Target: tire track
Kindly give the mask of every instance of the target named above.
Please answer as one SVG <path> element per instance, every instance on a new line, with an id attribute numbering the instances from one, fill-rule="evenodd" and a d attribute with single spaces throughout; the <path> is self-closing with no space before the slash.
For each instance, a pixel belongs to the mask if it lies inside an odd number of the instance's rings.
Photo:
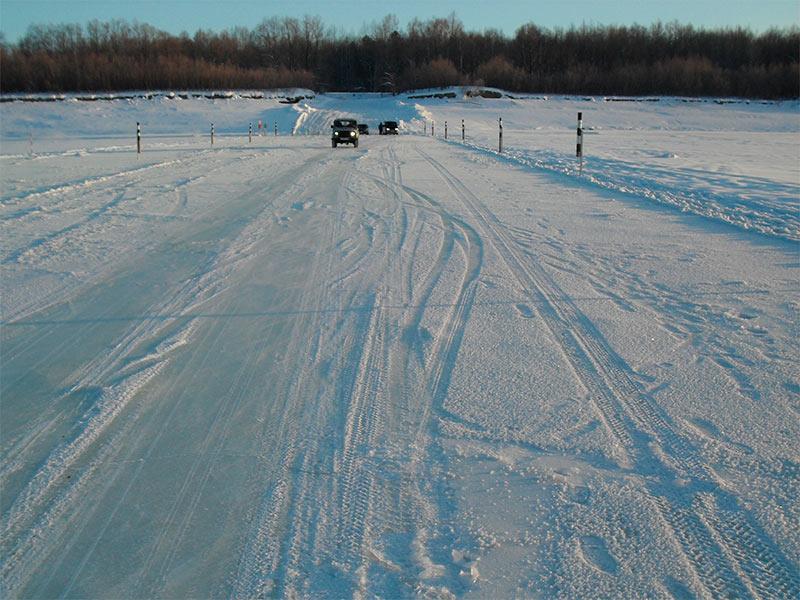
<path id="1" fill-rule="evenodd" d="M 450 510 L 431 494 L 424 482 L 436 480 L 434 473 L 440 457 L 431 445 L 435 435 L 432 414 L 440 414 L 453 369 L 474 301 L 478 279 L 483 263 L 483 245 L 477 233 L 465 223 L 448 213 L 433 199 L 403 184 L 396 156 L 390 146 L 389 159 L 384 167 L 385 180 L 372 178 L 394 196 L 399 204 L 434 216 L 438 219 L 441 239 L 438 255 L 424 280 L 414 290 L 409 279 L 407 299 L 415 298 L 414 305 L 403 319 L 400 340 L 392 346 L 392 360 L 389 364 L 389 380 L 403 382 L 398 399 L 389 399 L 390 405 L 404 404 L 407 410 L 416 416 L 413 427 L 400 435 L 413 441 L 396 443 L 391 452 L 402 475 L 399 481 L 386 481 L 383 496 L 397 498 L 395 505 L 390 503 L 388 512 L 395 515 L 401 530 L 411 531 L 407 553 L 414 557 L 419 571 L 416 576 L 409 577 L 401 573 L 397 577 L 413 590 L 428 589 L 424 581 L 444 578 L 448 567 L 434 563 L 433 556 L 442 554 L 429 546 L 432 539 L 440 541 L 452 535 L 441 530 L 441 523 L 452 522 Z M 427 356 L 420 346 L 420 326 L 432 295 L 439 284 L 457 246 L 464 259 L 464 270 L 445 318 Z M 419 381 L 408 381 L 415 357 L 419 357 L 419 366 L 424 370 Z M 458 587 L 456 571 L 445 581 Z M 412 260 L 406 264 L 409 271 L 415 268 Z M 415 249 L 418 240 L 413 240 Z"/>
<path id="2" fill-rule="evenodd" d="M 342 218 L 326 220 L 325 242 L 318 245 L 305 287 L 313 293 L 302 294 L 300 306 L 301 311 L 315 316 L 310 319 L 295 319 L 291 329 L 283 361 L 284 371 L 292 373 L 286 380 L 277 397 L 285 399 L 283 405 L 275 408 L 277 423 L 274 428 L 265 429 L 259 444 L 259 463 L 252 483 L 253 495 L 261 499 L 247 519 L 247 529 L 243 538 L 235 574 L 227 589 L 231 598 L 262 597 L 275 594 L 285 586 L 286 571 L 281 562 L 289 536 L 281 536 L 281 529 L 298 526 L 291 520 L 292 505 L 297 503 L 297 494 L 302 493 L 303 480 L 292 470 L 299 452 L 298 441 L 306 424 L 302 418 L 303 409 L 308 397 L 309 385 L 313 379 L 312 370 L 318 358 L 319 340 L 309 348 L 308 340 L 319 336 L 323 308 L 329 304 L 330 286 L 324 284 L 332 272 L 336 234 Z M 339 189 L 346 188 L 348 176 L 346 172 Z M 309 434 L 313 438 L 314 424 Z M 339 200 L 343 200 L 341 190 Z"/>
<path id="3" fill-rule="evenodd" d="M 360 580 L 367 567 L 362 549 L 367 539 L 368 522 L 373 515 L 370 500 L 375 481 L 364 469 L 365 451 L 376 443 L 375 436 L 364 433 L 382 420 L 376 416 L 382 412 L 380 393 L 365 400 L 363 361 L 368 360 L 370 377 L 378 377 L 388 356 L 385 343 L 380 351 L 372 345 L 383 334 L 373 334 L 377 322 L 388 336 L 385 312 L 376 305 L 376 293 L 369 291 L 376 283 L 366 279 L 366 291 L 357 291 L 362 282 L 356 281 L 347 287 L 354 291 L 338 301 L 340 311 L 354 305 L 361 307 L 356 313 L 343 313 L 339 323 L 318 336 L 312 363 L 322 358 L 317 355 L 322 348 L 340 348 L 333 357 L 322 362 L 337 366 L 336 384 L 317 389 L 313 402 L 308 401 L 309 390 L 303 391 L 306 412 L 312 406 L 317 407 L 304 417 L 308 428 L 314 431 L 333 415 L 342 412 L 342 426 L 334 425 L 333 430 L 348 429 L 344 435 L 336 433 L 310 434 L 297 449 L 288 465 L 292 478 L 285 487 L 286 527 L 282 548 L 275 547 L 272 572 L 262 576 L 262 590 L 279 595 L 303 595 L 314 582 L 303 578 L 308 573 L 310 557 L 331 555 L 331 546 L 337 546 L 335 558 L 331 557 L 341 570 L 357 575 Z M 323 271 L 330 279 L 329 295 L 341 290 L 345 280 L 359 274 L 361 264 L 384 264 L 390 257 L 387 246 L 378 241 L 391 232 L 389 224 L 380 215 L 363 210 L 369 205 L 353 181 L 354 171 L 347 171 L 338 195 L 340 209 L 329 239 L 330 248 L 341 246 L 342 227 L 351 224 L 345 216 L 352 199 L 357 202 L 356 213 L 364 214 L 376 225 L 366 240 L 367 246 L 354 261 L 346 254 L 344 264 L 334 264 L 332 252 Z M 322 521 L 315 516 L 329 497 L 329 512 Z"/>
<path id="4" fill-rule="evenodd" d="M 627 367 L 596 328 L 540 266 L 533 262 L 520 259 L 512 241 L 506 237 L 502 226 L 477 197 L 442 165 L 419 148 L 418 153 L 436 170 L 455 195 L 479 223 L 522 288 L 539 308 L 542 319 L 561 346 L 615 439 L 625 452 L 626 462 L 636 470 L 666 481 L 663 491 L 661 484 L 645 483 L 647 494 L 671 529 L 687 562 L 697 574 L 699 582 L 712 596 L 729 595 L 736 597 L 775 597 L 774 590 L 788 591 L 790 597 L 800 597 L 800 586 L 795 569 L 765 532 L 756 529 L 754 522 L 733 498 L 724 496 L 711 471 L 691 444 L 675 432 L 663 414 L 632 380 Z M 693 505 L 698 492 L 711 496 L 716 502 L 706 506 L 709 516 L 701 519 Z M 688 480 L 692 483 L 685 491 L 677 492 L 672 478 Z M 721 498 L 734 507 L 723 513 L 715 506 Z M 758 563 L 742 559 L 758 555 Z M 736 531 L 748 532 L 745 538 L 737 537 Z M 655 441 L 659 451 L 653 452 L 650 441 Z"/>
<path id="5" fill-rule="evenodd" d="M 137 322 L 115 342 L 112 349 L 70 375 L 67 394 L 90 387 L 98 381 L 109 379 L 115 371 L 120 369 L 127 357 L 135 355 L 137 348 L 142 346 L 149 339 L 157 339 L 158 333 L 153 333 L 163 329 L 168 330 L 172 321 L 156 318 L 144 318 Z M 149 313 L 155 315 L 165 315 L 186 313 L 211 299 L 217 292 L 209 286 L 216 285 L 219 290 L 220 283 L 213 283 L 215 277 L 220 276 L 228 277 L 246 255 L 239 251 L 229 249 L 228 255 L 222 254 L 208 258 L 197 274 L 185 281 L 170 297 L 154 306 Z M 78 343 L 81 337 L 65 337 L 65 341 L 59 346 L 50 349 L 38 364 L 44 364 L 51 355 L 59 348 Z M 19 464 L 15 462 L 5 461 L 0 476 L 0 481 L 8 475 L 10 468 Z M 110 303 L 99 316 L 109 315 L 116 307 Z M 245 190 L 241 197 L 248 197 L 257 191 L 261 187 Z M 16 447 L 28 447 L 28 436 L 17 442 Z M 301 170 L 282 175 L 292 180 Z M 84 339 L 89 335 L 91 328 L 83 334 Z M 12 386 L 24 379 L 24 375 Z"/>
<path id="6" fill-rule="evenodd" d="M 69 415 L 69 408 L 54 402 L 38 415 L 36 423 L 31 423 L 15 439 L 3 441 L 9 445 L 3 451 L 4 460 L 0 464 L 0 488 L 4 488 L 13 474 L 23 467 L 26 455 L 34 450 L 37 440 L 53 429 L 57 423 Z M 66 348 L 79 347 L 93 334 L 103 326 L 102 320 L 111 315 L 116 306 L 108 305 L 98 313 L 98 322 L 87 326 L 73 336 L 65 336 L 57 343 L 52 343 L 45 352 L 39 353 L 36 359 L 28 363 L 25 371 L 14 381 L 4 381 L 0 396 L 8 398 L 19 385 L 24 383 L 29 374 L 39 372 L 56 356 L 63 352 Z M 51 329 L 43 328 L 42 333 L 34 338 L 20 353 L 26 352 L 51 335 Z M 7 357 L 8 342 L 4 341 L 3 362 L 17 357 Z M 71 388 L 69 393 L 75 392 L 75 386 L 63 385 Z"/>
<path id="7" fill-rule="evenodd" d="M 159 594 L 174 561 L 177 549 L 200 499 L 204 486 L 220 456 L 230 422 L 223 417 L 231 415 L 242 400 L 242 393 L 228 394 L 228 400 L 219 407 L 205 441 L 204 448 L 211 448 L 210 453 L 201 452 L 192 464 L 188 475 L 168 514 L 168 520 L 156 541 L 154 551 L 150 553 L 145 570 L 148 574 L 155 570 L 155 559 L 162 558 L 157 575 L 144 595 L 155 596 Z M 193 308 L 208 301 L 227 289 L 225 279 L 242 268 L 243 263 L 250 262 L 256 257 L 250 251 L 257 240 L 263 237 L 265 221 L 269 226 L 273 219 L 270 211 L 279 201 L 290 199 L 305 181 L 316 176 L 318 170 L 325 170 L 328 161 L 323 161 L 309 171 L 305 164 L 283 173 L 281 177 L 290 182 L 277 197 L 264 205 L 256 216 L 242 231 L 236 239 L 214 263 L 218 271 L 222 271 L 223 277 L 209 278 L 205 276 L 198 278 L 195 284 L 202 290 L 203 294 L 191 293 Z M 159 440 L 169 428 L 170 423 L 177 412 L 178 401 L 147 451 L 148 458 Z M 129 482 L 125 492 L 118 502 L 105 527 L 124 501 L 128 491 L 141 473 L 141 467 Z M 159 552 L 166 542 L 168 533 L 175 534 L 166 550 L 166 556 L 160 557 Z M 195 485 L 190 500 L 185 500 L 191 484 L 200 478 L 200 483 Z M 190 505 L 184 513 L 178 513 L 177 509 L 184 501 Z M 207 352 L 198 371 L 202 373 L 209 356 Z M 182 516 L 177 531 L 173 532 L 178 515 Z M 224 327 L 216 333 L 215 340 L 221 339 Z M 202 460 L 206 460 L 205 471 L 199 473 Z M 86 564 L 92 549 L 81 564 Z M 251 377 L 255 375 L 255 369 L 250 369 Z M 78 578 L 76 572 L 72 583 Z M 258 352 L 251 359 L 257 359 Z M 248 194 L 256 192 L 249 189 Z M 217 346 L 216 340 L 211 346 Z"/>
<path id="8" fill-rule="evenodd" d="M 180 165 L 184 163 L 197 161 L 206 162 L 211 150 L 201 150 L 188 156 L 159 162 L 109 174 L 90 177 L 51 187 L 28 192 L 13 196 L 0 199 L 0 207 L 14 206 L 29 200 L 57 196 L 74 191 L 84 191 L 100 184 L 110 183 L 115 184 L 121 179 L 135 178 L 149 171 Z M 0 221 L 18 217 L 13 214 L 6 217 L 0 217 Z"/>
<path id="9" fill-rule="evenodd" d="M 130 491 L 138 481 L 141 474 L 152 455 L 157 443 L 167 433 L 170 424 L 182 403 L 178 400 L 173 405 L 157 434 L 150 442 L 145 453 L 134 472 L 127 480 L 122 493 L 113 508 L 104 519 L 104 523 L 80 561 L 62 592 L 60 598 L 67 598 L 95 552 L 97 547 L 119 511 L 124 505 Z M 41 584 L 40 589 L 45 590 L 69 553 L 78 543 L 83 532 L 97 513 L 101 502 L 97 502 L 91 514 L 87 515 L 80 526 L 74 528 L 72 538 L 54 564 L 47 579 Z M 98 494 L 101 501 L 112 490 L 123 471 L 122 467 L 126 461 L 119 461 L 119 466 Z M 127 421 L 116 438 L 121 440 L 128 435 L 144 413 L 142 406 Z M 212 328 L 205 328 L 194 342 L 200 344 L 209 341 L 213 346 L 219 339 L 219 332 L 211 339 Z M 198 361 L 198 370 L 204 369 L 208 361 L 208 354 L 199 355 L 195 354 L 189 359 L 189 365 Z M 168 387 L 165 397 L 171 397 L 177 385 L 177 377 Z M 137 448 L 133 446 L 126 455 L 131 457 Z M 114 447 L 115 443 L 111 441 L 106 446 Z"/>
<path id="10" fill-rule="evenodd" d="M 225 401 L 220 405 L 197 455 L 185 477 L 168 515 L 167 520 L 143 570 L 144 573 L 155 573 L 155 580 L 146 595 L 152 597 L 159 596 L 172 569 L 180 546 L 210 478 L 219 465 L 222 452 L 231 432 L 232 417 L 240 407 L 257 375 L 257 366 L 262 357 L 262 353 L 269 339 L 269 334 L 263 336 L 261 346 L 253 351 L 238 372 Z M 156 557 L 160 557 L 167 541 L 169 545 L 159 567 L 155 566 Z M 180 517 L 177 529 L 174 524 Z M 274 323 L 270 331 L 275 329 Z"/>
<path id="11" fill-rule="evenodd" d="M 247 162 L 263 160 L 269 154 L 261 153 L 228 156 L 224 155 L 212 155 L 213 161 L 208 165 L 200 160 L 211 158 L 201 151 L 200 155 L 178 160 L 177 162 L 201 161 L 198 166 L 204 167 L 202 175 L 164 184 L 153 183 L 145 187 L 146 193 L 132 198 L 125 198 L 127 190 L 138 191 L 143 182 L 140 178 L 120 183 L 107 192 L 105 188 L 93 189 L 92 204 L 97 204 L 96 196 L 101 205 L 92 207 L 88 216 L 84 214 L 88 207 L 87 197 L 69 196 L 62 201 L 73 201 L 78 204 L 70 212 L 81 213 L 73 222 L 66 225 L 61 224 L 53 231 L 36 233 L 36 238 L 19 248 L 13 249 L 0 263 L 5 268 L 19 268 L 20 263 L 27 269 L 40 268 L 44 273 L 51 272 L 43 265 L 56 256 L 55 250 L 40 254 L 33 251 L 54 243 L 58 251 L 75 246 L 79 250 L 86 247 L 86 242 L 95 239 L 102 239 L 107 230 L 120 225 L 113 217 L 121 215 L 113 210 L 123 203 L 138 202 L 154 202 L 161 206 L 160 198 L 166 193 L 165 186 L 171 191 L 180 191 L 222 169 L 242 169 Z M 130 262 L 130 255 L 110 246 L 103 249 L 106 253 L 102 260 L 90 266 L 96 271 L 85 273 L 86 267 L 82 265 L 80 278 L 68 271 L 66 277 L 55 283 L 45 296 L 38 296 L 27 303 L 21 302 L 16 306 L 4 306 L 4 321 L 13 324 L 50 307 L 57 302 L 63 303 L 71 299 L 78 289 L 83 289 L 109 275 L 113 269 Z M 207 220 L 212 223 L 211 217 L 219 208 L 219 204 L 214 204 L 188 221 L 188 228 Z M 146 225 L 132 229 L 133 233 L 140 234 Z M 278 178 L 286 172 L 279 166 L 276 170 Z M 95 227 L 86 235 L 79 235 L 86 230 L 88 225 Z M 116 196 L 110 203 L 104 199 L 107 194 Z M 19 260 L 32 252 L 34 257 L 24 261 Z M 60 273 L 61 266 L 57 263 L 55 272 Z M 46 211 L 51 212 L 53 207 L 46 207 Z"/>
<path id="12" fill-rule="evenodd" d="M 105 394 L 100 412 L 70 443 L 62 445 L 54 450 L 3 518 L 4 560 L 0 566 L 2 573 L 2 587 L 6 594 L 13 594 L 23 586 L 31 576 L 34 569 L 39 567 L 44 555 L 53 549 L 42 542 L 42 538 L 52 539 L 63 533 L 66 524 L 60 520 L 73 503 L 80 500 L 79 491 L 85 487 L 95 471 L 102 463 L 102 459 L 113 452 L 113 443 L 120 435 L 114 435 L 93 452 L 97 460 L 91 462 L 81 470 L 75 468 L 76 462 L 95 443 L 114 420 L 126 407 L 134 396 L 163 369 L 166 361 L 161 361 L 124 380 Z M 79 471 L 73 482 L 63 488 L 69 469 Z"/>
<path id="13" fill-rule="evenodd" d="M 365 575 L 368 567 L 365 549 L 374 515 L 372 508 L 378 488 L 374 466 L 367 454 L 367 448 L 374 448 L 385 410 L 385 394 L 381 375 L 388 356 L 389 329 L 386 312 L 380 308 L 381 298 L 392 293 L 388 288 L 378 291 L 355 292 L 350 302 L 363 307 L 355 317 L 352 331 L 339 329 L 331 339 L 325 338 L 325 348 L 342 344 L 335 337 L 346 336 L 341 355 L 344 361 L 335 389 L 327 392 L 322 389 L 314 402 L 321 408 L 309 416 L 311 423 L 319 424 L 326 411 L 338 411 L 337 405 L 347 405 L 342 424 L 344 432 L 340 439 L 327 448 L 321 447 L 317 435 L 295 459 L 296 483 L 287 520 L 289 524 L 286 543 L 277 577 L 279 583 L 276 590 L 279 595 L 302 595 L 308 582 L 299 577 L 301 573 L 307 573 L 309 556 L 326 553 L 325 543 L 336 545 L 337 551 L 334 561 L 340 569 L 355 575 L 358 595 L 364 594 L 366 589 Z M 387 264 L 385 271 L 392 269 L 388 246 L 377 241 L 392 231 L 389 225 L 379 214 L 366 214 L 376 225 L 366 248 L 357 261 L 358 265 L 371 256 L 370 265 Z M 361 207 L 368 206 L 354 184 L 353 176 L 357 171 L 349 171 L 340 193 L 343 211 L 349 196 L 358 201 Z M 326 494 L 336 499 L 326 519 L 328 526 L 316 523 L 315 508 Z M 338 288 L 357 271 L 345 267 L 345 275 L 333 278 L 332 288 Z M 318 465 L 334 474 L 334 481 L 320 480 Z M 338 228 L 345 219 L 336 219 Z M 368 290 L 376 282 L 367 282 Z"/>
<path id="14" fill-rule="evenodd" d="M 139 324 L 126 335 L 126 341 L 117 345 L 116 351 L 101 357 L 85 369 L 83 377 L 76 386 L 108 378 L 119 382 L 107 389 L 110 401 L 87 413 L 85 424 L 72 440 L 61 444 L 52 452 L 44 466 L 35 474 L 3 520 L 5 545 L 11 542 L 13 532 L 20 527 L 20 519 L 34 517 L 34 509 L 40 506 L 38 518 L 17 541 L 12 554 L 3 564 L 3 583 L 14 589 L 23 583 L 52 547 L 36 542 L 44 533 L 53 541 L 59 538 L 67 525 L 60 518 L 73 504 L 81 499 L 77 493 L 88 485 L 93 474 L 114 451 L 117 441 L 123 437 L 139 419 L 144 408 L 138 405 L 109 439 L 100 440 L 142 388 L 167 365 L 174 350 L 188 343 L 197 327 L 196 320 L 188 319 L 174 332 L 171 323 L 145 321 Z M 209 281 L 210 270 L 182 288 L 181 292 L 162 305 L 173 309 L 182 302 L 198 302 L 197 285 Z M 88 460 L 83 456 L 91 452 L 95 456 L 67 489 L 50 493 L 54 486 L 63 484 L 63 474 L 76 468 L 77 461 Z M 137 352 L 149 340 L 160 340 L 151 356 L 140 357 Z M 124 499 L 124 493 L 105 526 L 104 531 Z M 72 546 L 80 533 L 78 529 L 68 547 Z M 85 565 L 91 553 L 91 548 L 80 565 Z M 128 484 L 128 490 L 137 477 L 133 477 Z M 80 567 L 71 581 L 76 580 Z M 103 489 L 110 490 L 111 483 Z M 133 388 L 126 384 L 133 381 Z"/>
<path id="15" fill-rule="evenodd" d="M 170 527 L 179 514 L 181 518 L 174 537 L 169 539 L 170 544 L 162 561 L 156 578 L 146 595 L 153 596 L 160 594 L 174 563 L 179 544 L 186 532 L 207 483 L 218 461 L 227 438 L 231 423 L 230 416 L 235 413 L 245 396 L 250 384 L 257 375 L 256 365 L 262 354 L 258 351 L 251 354 L 250 360 L 245 362 L 232 386 L 228 401 L 220 407 L 210 427 L 204 447 L 211 449 L 209 453 L 201 452 L 191 467 L 171 511 L 172 517 L 169 522 Z M 329 161 L 323 161 L 309 171 L 305 164 L 295 174 L 294 181 L 284 189 L 270 206 L 274 205 L 283 200 L 290 201 L 298 192 L 303 190 L 308 181 L 320 177 L 319 173 L 327 168 Z M 165 527 L 156 545 L 161 548 L 167 539 L 166 533 L 170 529 Z M 318 313 L 323 304 L 319 303 L 314 307 L 308 307 L 313 313 Z M 177 508 L 187 502 L 189 507 L 178 514 Z M 257 228 L 257 237 L 263 237 L 264 233 L 263 228 Z M 184 500 L 190 489 L 192 493 L 191 499 Z M 262 339 L 265 346 L 269 340 L 268 335 Z M 271 214 L 267 221 L 272 222 L 273 218 Z M 202 461 L 206 461 L 201 470 L 200 466 Z M 148 565 L 153 566 L 152 559 Z M 145 572 L 151 571 L 146 567 Z M 244 378 L 245 383 L 240 385 Z"/>
<path id="16" fill-rule="evenodd" d="M 110 379 L 115 382 L 104 394 L 99 405 L 88 412 L 83 425 L 73 439 L 56 447 L 3 517 L 3 546 L 13 548 L 2 564 L 3 586 L 6 591 L 19 588 L 39 564 L 39 557 L 53 548 L 38 542 L 37 537 L 49 531 L 55 536 L 59 516 L 78 500 L 76 491 L 87 484 L 98 463 L 87 469 L 63 493 L 53 488 L 61 484 L 64 474 L 91 452 L 96 456 L 103 456 L 113 452 L 113 442 L 121 436 L 119 432 L 105 440 L 101 439 L 142 388 L 165 367 L 175 349 L 188 343 L 194 334 L 197 321 L 189 319 L 167 338 L 162 337 L 172 330 L 172 320 L 157 319 L 140 321 L 117 343 L 113 351 L 102 356 L 83 369 L 75 389 L 97 381 Z M 220 294 L 229 285 L 228 280 L 244 263 L 253 259 L 248 250 L 263 233 L 259 218 L 271 208 L 272 203 L 266 203 L 223 252 L 207 263 L 206 269 L 188 281 L 160 307 L 163 314 L 180 314 L 204 304 Z M 137 352 L 148 344 L 156 344 L 153 356 L 141 358 Z M 121 427 L 124 432 L 137 420 L 139 412 L 135 411 Z M 25 531 L 23 526 L 38 514 L 39 518 Z M 124 499 L 124 493 L 111 515 L 115 514 Z M 80 563 L 85 566 L 94 546 Z M 296 174 L 306 170 L 304 165 L 296 169 Z M 70 585 L 76 581 L 80 571 L 79 567 Z M 134 483 L 132 478 L 127 489 Z"/>
<path id="17" fill-rule="evenodd" d="M 0 264 L 8 264 L 17 263 L 26 254 L 72 232 L 77 230 L 86 225 L 95 221 L 119 206 L 125 201 L 125 197 L 128 190 L 136 182 L 130 182 L 124 186 L 122 191 L 117 191 L 112 199 L 99 207 L 91 211 L 82 219 L 75 221 L 64 227 L 48 233 L 29 242 L 25 245 L 14 250 L 0 261 Z"/>
<path id="18" fill-rule="evenodd" d="M 376 416 L 381 410 L 380 398 L 386 394 L 382 389 L 381 376 L 386 335 L 385 313 L 374 306 L 380 304 L 382 295 L 376 292 L 369 311 L 370 318 L 363 337 L 363 351 L 359 361 L 353 391 L 350 397 L 345 423 L 344 438 L 340 454 L 338 473 L 339 487 L 339 504 L 342 513 L 337 520 L 335 539 L 344 552 L 340 560 L 349 566 L 358 577 L 359 593 L 363 595 L 366 591 L 365 555 L 363 548 L 368 536 L 371 498 L 374 492 L 376 475 L 367 454 L 378 423 Z"/>
<path id="19" fill-rule="evenodd" d="M 444 509 L 416 479 L 423 468 L 432 436 L 429 432 L 432 396 L 443 397 L 446 384 L 444 360 L 453 361 L 471 308 L 480 264 L 480 245 L 467 226 L 462 227 L 434 204 L 409 195 L 398 183 L 399 172 L 385 170 L 386 180 L 357 169 L 354 173 L 375 183 L 392 202 L 385 207 L 386 216 L 372 215 L 379 227 L 365 256 L 373 273 L 380 273 L 382 282 L 364 278 L 369 301 L 354 295 L 351 301 L 366 308 L 350 320 L 351 328 L 339 328 L 325 342 L 324 347 L 340 347 L 334 398 L 323 391 L 314 401 L 321 416 L 328 404 L 347 406 L 341 416 L 343 433 L 324 446 L 314 436 L 293 459 L 294 481 L 280 490 L 281 498 L 290 494 L 285 520 L 287 542 L 276 559 L 275 576 L 265 576 L 261 592 L 283 596 L 312 595 L 320 582 L 310 575 L 324 558 L 347 578 L 337 577 L 337 593 L 362 597 L 380 593 L 391 580 L 404 586 L 410 592 L 420 589 L 420 579 L 441 578 L 447 569 L 432 562 L 428 546 Z M 415 243 L 402 223 L 408 218 L 407 209 L 437 218 L 441 241 L 432 269 L 419 284 L 418 303 L 404 312 L 399 324 L 388 306 L 401 306 L 412 297 L 412 288 L 396 288 L 397 282 L 406 280 L 404 269 L 415 268 L 404 255 Z M 417 332 L 434 289 L 440 282 L 457 246 L 464 253 L 465 271 L 453 303 L 448 308 L 436 356 L 425 360 Z M 398 565 L 385 555 L 385 535 L 401 531 L 407 545 Z M 343 189 L 361 205 L 375 206 L 375 200 L 353 182 Z M 425 376 L 409 381 L 409 367 L 424 368 Z M 416 569 L 401 566 L 413 555 Z M 436 384 L 429 384 L 431 370 L 435 372 Z M 337 342 L 337 336 L 346 336 L 344 344 Z M 433 394 L 426 386 L 436 387 Z"/>

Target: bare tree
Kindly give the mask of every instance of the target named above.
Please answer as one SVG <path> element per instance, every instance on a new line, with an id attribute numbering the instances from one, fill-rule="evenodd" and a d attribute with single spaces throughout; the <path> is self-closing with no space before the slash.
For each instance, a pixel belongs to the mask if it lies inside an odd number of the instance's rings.
<path id="1" fill-rule="evenodd" d="M 143 23 L 118 20 L 60 25 L 32 25 L 15 45 L 0 39 L 0 91 L 115 90 L 152 87 L 235 87 L 285 84 L 299 87 L 312 85 L 333 90 L 384 90 L 478 82 L 511 90 L 603 94 L 705 94 L 780 97 L 800 97 L 800 27 L 769 30 L 757 35 L 745 28 L 707 30 L 677 23 L 656 23 L 651 26 L 588 26 L 546 29 L 529 22 L 519 27 L 511 39 L 498 30 L 466 31 L 454 12 L 445 18 L 414 19 L 402 30 L 394 14 L 366 27 L 358 37 L 329 28 L 317 16 L 265 18 L 252 29 L 237 27 L 219 32 L 204 30 L 174 36 Z"/>

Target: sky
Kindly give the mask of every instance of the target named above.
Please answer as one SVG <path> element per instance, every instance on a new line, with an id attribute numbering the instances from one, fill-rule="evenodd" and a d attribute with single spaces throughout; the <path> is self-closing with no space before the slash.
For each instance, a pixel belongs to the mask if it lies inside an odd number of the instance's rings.
<path id="1" fill-rule="evenodd" d="M 401 2 L 367 0 L 10 0 L 0 0 L 0 28 L 7 42 L 15 43 L 31 24 L 86 23 L 92 19 L 109 20 L 117 18 L 146 23 L 175 34 L 185 31 L 192 33 L 201 28 L 217 31 L 236 26 L 255 27 L 264 17 L 319 15 L 328 26 L 336 26 L 340 32 L 359 34 L 368 25 L 391 13 L 397 16 L 402 28 L 414 17 L 424 19 L 446 16 L 454 10 L 467 30 L 480 31 L 489 28 L 498 29 L 511 36 L 522 23 L 533 22 L 544 27 L 567 27 L 572 24 L 627 25 L 635 23 L 647 25 L 659 20 L 663 22 L 677 21 L 707 28 L 743 26 L 758 32 L 774 26 L 783 27 L 800 24 L 800 0 L 456 0 L 405 0 Z"/>

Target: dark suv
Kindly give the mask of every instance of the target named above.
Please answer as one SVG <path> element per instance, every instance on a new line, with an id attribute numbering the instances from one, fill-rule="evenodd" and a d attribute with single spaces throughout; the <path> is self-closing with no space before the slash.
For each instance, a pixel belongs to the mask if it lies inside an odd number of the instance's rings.
<path id="1" fill-rule="evenodd" d="M 358 131 L 360 135 L 369 135 L 369 129 L 368 124 L 364 123 L 359 123 L 357 127 L 358 127 Z"/>
<path id="2" fill-rule="evenodd" d="M 331 126 L 332 130 L 331 142 L 334 149 L 339 144 L 351 144 L 355 147 L 358 147 L 359 141 L 359 133 L 356 119 L 335 119 Z"/>
<path id="3" fill-rule="evenodd" d="M 384 121 L 379 124 L 379 135 L 386 135 L 391 134 L 398 135 L 398 123 L 395 121 Z"/>

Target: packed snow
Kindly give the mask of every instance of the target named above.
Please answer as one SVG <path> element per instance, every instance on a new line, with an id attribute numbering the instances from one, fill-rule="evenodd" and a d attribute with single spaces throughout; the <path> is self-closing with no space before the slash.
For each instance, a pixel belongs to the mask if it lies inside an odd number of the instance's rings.
<path id="1" fill-rule="evenodd" d="M 800 246 L 800 103 L 560 97 L 479 98 L 456 89 L 407 95 L 292 93 L 299 102 L 234 93 L 215 99 L 163 94 L 151 98 L 0 103 L 0 269 L 2 284 L 0 447 L 1 582 L 2 597 L 459 597 L 800 598 L 800 379 L 798 329 Z M 330 148 L 329 126 L 340 115 L 370 124 L 358 148 Z M 584 164 L 575 159 L 577 112 L 584 113 Z M 382 120 L 399 121 L 401 136 L 376 136 Z M 136 153 L 136 122 L 142 124 L 142 152 Z M 503 118 L 503 153 L 498 152 L 498 118 Z"/>

